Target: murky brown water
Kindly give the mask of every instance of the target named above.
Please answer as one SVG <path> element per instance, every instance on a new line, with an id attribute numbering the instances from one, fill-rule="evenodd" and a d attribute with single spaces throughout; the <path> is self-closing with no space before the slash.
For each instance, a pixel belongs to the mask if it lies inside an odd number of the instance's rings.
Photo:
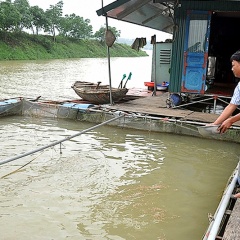
<path id="1" fill-rule="evenodd" d="M 207 214 L 215 211 L 228 178 L 238 162 L 239 150 L 238 144 L 158 133 L 115 128 L 105 126 L 63 143 L 61 155 L 59 145 L 40 153 L 0 166 L 0 223 L 1 239 L 74 239 L 112 239 L 116 240 L 125 239 L 176 239 L 183 240 L 201 239 L 208 224 Z M 84 75 L 85 80 L 100 78 L 101 74 L 105 70 L 107 62 L 103 59 L 60 60 L 37 62 L 1 62 L 0 79 L 1 86 L 0 91 L 2 97 L 27 96 L 33 96 L 41 95 L 48 99 L 77 98 L 69 86 Z M 91 126 L 91 124 L 71 121 L 37 118 L 20 117 L 0 118 L 0 161 L 61 139 Z M 146 80 L 144 74 L 150 73 L 150 69 L 148 59 L 136 60 L 138 66 L 133 65 L 132 59 L 125 59 L 125 64 L 120 64 L 119 58 L 113 61 L 119 72 L 132 66 L 133 73 L 140 65 L 147 66 L 144 71 L 140 71 L 139 79 L 133 78 L 130 84 Z M 121 72 L 118 76 L 117 86 L 121 78 Z M 13 172 L 26 164 L 28 164 L 17 172 Z"/>

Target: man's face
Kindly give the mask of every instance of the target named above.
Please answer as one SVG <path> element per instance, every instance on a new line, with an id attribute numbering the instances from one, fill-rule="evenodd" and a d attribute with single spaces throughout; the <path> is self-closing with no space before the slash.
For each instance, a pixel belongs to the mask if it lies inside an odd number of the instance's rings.
<path id="1" fill-rule="evenodd" d="M 240 62 L 239 62 L 235 60 L 233 60 L 232 63 L 232 69 L 234 76 L 240 78 Z"/>

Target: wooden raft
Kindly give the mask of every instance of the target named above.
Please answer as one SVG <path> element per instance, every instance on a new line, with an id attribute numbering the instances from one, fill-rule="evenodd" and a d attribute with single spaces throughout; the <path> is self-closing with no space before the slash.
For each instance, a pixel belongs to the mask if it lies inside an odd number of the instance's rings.
<path id="1" fill-rule="evenodd" d="M 175 118 L 185 120 L 204 122 L 206 122 L 210 123 L 215 121 L 218 116 L 219 115 L 206 113 L 199 112 L 195 112 L 190 110 L 184 109 L 170 109 L 166 107 L 166 100 L 168 95 L 167 94 L 163 94 L 159 96 L 153 96 L 145 97 L 133 100 L 126 102 L 108 106 L 107 108 L 110 109 L 114 110 L 131 112 L 154 115 L 156 116 L 168 118 L 168 117 L 173 118 Z"/>
<path id="2" fill-rule="evenodd" d="M 222 239 L 225 240 L 239 240 L 240 238 L 240 199 L 237 199 L 237 200 L 234 207 L 228 222 Z"/>
<path id="3" fill-rule="evenodd" d="M 176 109 L 172 108 L 170 108 L 170 109 L 166 107 L 166 100 L 168 96 L 168 93 L 165 93 L 158 96 L 149 96 L 136 99 L 121 103 L 118 103 L 113 105 L 109 105 L 107 108 L 109 109 L 128 112 L 147 114 L 168 118 L 175 118 L 183 120 L 200 122 L 205 123 L 211 123 L 215 121 L 219 115 L 217 115 L 219 114 L 198 112 L 190 110 L 177 108 Z M 240 121 L 237 122 L 233 125 L 240 126 Z"/>

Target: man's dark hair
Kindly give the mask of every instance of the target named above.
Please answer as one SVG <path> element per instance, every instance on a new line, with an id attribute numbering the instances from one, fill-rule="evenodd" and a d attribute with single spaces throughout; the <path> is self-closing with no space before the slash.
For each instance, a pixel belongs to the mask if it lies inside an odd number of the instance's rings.
<path id="1" fill-rule="evenodd" d="M 233 60 L 240 62 L 240 50 L 239 50 L 233 54 L 230 59 L 231 63 Z"/>

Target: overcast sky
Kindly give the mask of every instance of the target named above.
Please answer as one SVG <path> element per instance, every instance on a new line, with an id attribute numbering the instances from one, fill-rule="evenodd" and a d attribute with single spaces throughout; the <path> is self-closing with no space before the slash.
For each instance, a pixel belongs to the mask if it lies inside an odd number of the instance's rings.
<path id="1" fill-rule="evenodd" d="M 93 32 L 96 32 L 102 26 L 106 23 L 105 17 L 97 15 L 96 11 L 102 7 L 102 0 L 90 0 L 86 1 L 82 0 L 63 0 L 64 3 L 63 8 L 63 14 L 69 14 L 74 13 L 79 16 L 83 17 L 85 19 L 90 19 L 90 23 L 93 27 Z M 134 39 L 137 37 L 146 37 L 149 42 L 152 35 L 156 34 L 157 38 L 157 41 L 163 41 L 167 38 L 171 38 L 171 35 L 162 32 L 147 28 L 138 26 L 137 25 L 124 22 L 117 20 L 111 19 L 109 18 L 108 22 L 109 26 L 114 27 L 118 30 L 121 30 L 121 37 L 130 39 Z M 61 0 L 28 0 L 31 7 L 36 5 L 40 7 L 45 10 L 51 5 L 54 5 Z M 114 0 L 103 0 L 104 6 L 110 3 L 114 2 Z"/>

